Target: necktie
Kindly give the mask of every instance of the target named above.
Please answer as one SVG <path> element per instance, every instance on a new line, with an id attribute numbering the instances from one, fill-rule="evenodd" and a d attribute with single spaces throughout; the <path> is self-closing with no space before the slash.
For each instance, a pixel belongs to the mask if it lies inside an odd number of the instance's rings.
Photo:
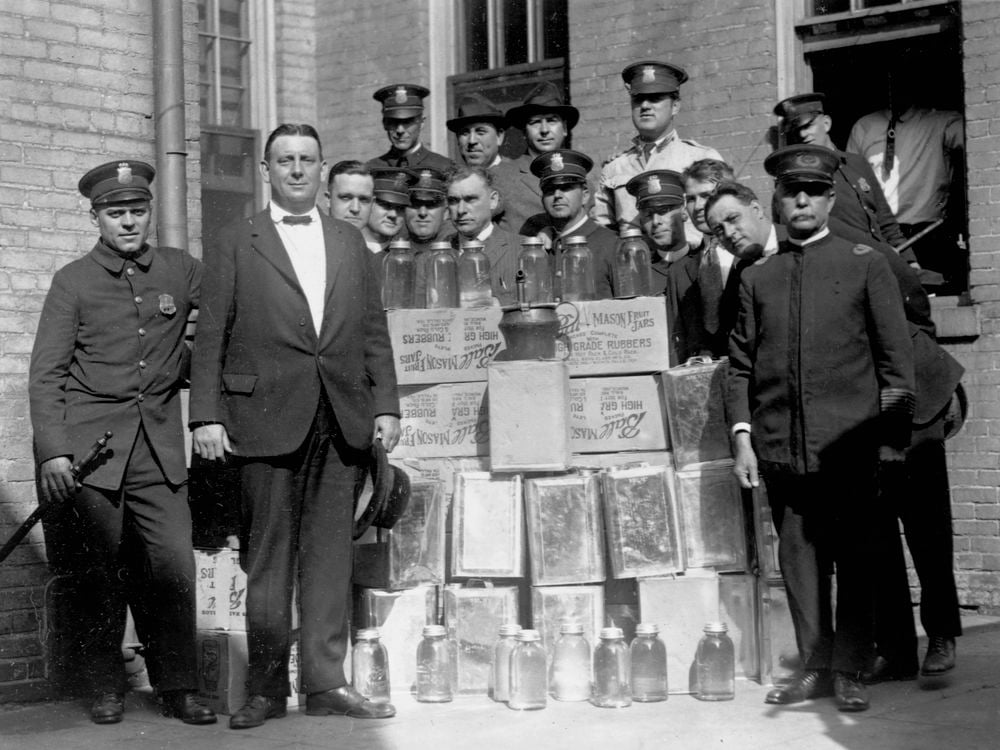
<path id="1" fill-rule="evenodd" d="M 707 242 L 700 261 L 698 275 L 699 288 L 702 305 L 703 324 L 705 331 L 714 336 L 719 331 L 719 310 L 723 289 L 721 266 L 713 242 Z"/>
<path id="2" fill-rule="evenodd" d="M 291 225 L 309 225 L 312 221 L 312 216 L 308 215 L 287 215 L 281 218 L 282 224 Z"/>
<path id="3" fill-rule="evenodd" d="M 891 118 L 886 134 L 886 144 L 882 168 L 882 173 L 883 181 L 887 181 L 891 174 L 894 165 L 895 149 L 895 140 L 896 134 L 895 130 L 896 124 L 896 118 L 894 114 Z"/>
<path id="4" fill-rule="evenodd" d="M 652 153 L 655 147 L 655 143 L 651 142 L 643 142 L 641 147 L 642 155 L 642 161 L 644 166 L 648 164 Z"/>

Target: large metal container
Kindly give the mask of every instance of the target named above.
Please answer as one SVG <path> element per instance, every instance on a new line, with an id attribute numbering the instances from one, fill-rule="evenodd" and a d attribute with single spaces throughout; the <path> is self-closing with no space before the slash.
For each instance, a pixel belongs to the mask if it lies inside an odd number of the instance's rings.
<path id="1" fill-rule="evenodd" d="M 604 582 L 606 576 L 605 567 L 603 523 L 601 508 L 600 479 L 596 472 L 555 477 L 525 479 L 524 493 L 531 577 L 532 584 L 539 585 Z"/>
<path id="2" fill-rule="evenodd" d="M 521 478 L 520 474 L 504 475 L 483 472 L 465 472 L 457 474 L 452 523 L 452 576 L 457 577 L 488 578 L 519 578 L 524 576 L 524 532 Z"/>
<path id="3" fill-rule="evenodd" d="M 443 589 L 444 603 L 444 623 L 451 643 L 452 653 L 457 659 L 457 691 L 461 693 L 487 693 L 494 647 L 501 625 L 510 622 L 519 622 L 518 591 L 516 587 L 463 588 L 459 585 L 448 585 Z"/>
<path id="4" fill-rule="evenodd" d="M 761 581 L 759 587 L 760 603 L 759 608 L 760 618 L 761 684 L 778 684 L 789 681 L 801 669 L 801 661 L 796 643 L 794 628 L 789 608 L 787 592 L 783 582 Z"/>
<path id="5" fill-rule="evenodd" d="M 688 568 L 713 568 L 719 571 L 747 571 L 746 529 L 741 491 L 730 461 L 720 461 L 676 472 L 677 494 L 685 547 L 685 563 Z"/>
<path id="6" fill-rule="evenodd" d="M 758 630 L 758 606 L 757 579 L 755 575 L 744 573 L 719 575 L 719 594 L 720 620 L 728 625 L 730 637 L 734 642 L 736 675 L 752 679 L 760 679 L 760 660 Z"/>
<path id="7" fill-rule="evenodd" d="M 416 652 L 421 639 L 424 625 L 436 623 L 438 586 L 422 586 L 403 591 L 390 591 L 371 589 L 362 589 L 355 616 L 356 624 L 359 628 L 376 627 L 380 630 L 381 641 L 387 650 L 390 666 L 390 684 L 393 692 L 415 692 L 416 670 Z"/>
<path id="8" fill-rule="evenodd" d="M 662 377 L 670 439 L 676 468 L 680 469 L 698 463 L 733 458 L 724 406 L 725 378 L 728 365 L 728 358 L 715 361 L 700 358 L 683 365 L 664 371 Z"/>
<path id="9" fill-rule="evenodd" d="M 585 585 L 581 586 L 532 586 L 532 613 L 533 627 L 541 633 L 543 641 L 551 661 L 555 643 L 559 636 L 560 623 L 565 619 L 577 620 L 582 624 L 585 636 L 592 649 L 596 643 L 599 632 L 605 623 L 604 588 L 599 585 Z"/>

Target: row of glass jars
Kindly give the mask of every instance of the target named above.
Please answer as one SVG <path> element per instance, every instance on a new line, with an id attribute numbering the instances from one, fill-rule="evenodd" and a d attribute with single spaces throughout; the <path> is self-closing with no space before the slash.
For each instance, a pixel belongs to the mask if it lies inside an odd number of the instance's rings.
<path id="1" fill-rule="evenodd" d="M 426 278 L 424 299 L 416 299 L 417 261 L 407 240 L 393 240 L 383 260 L 382 302 L 385 309 L 468 307 L 491 306 L 493 302 L 490 274 L 490 262 L 484 251 L 483 243 L 475 241 L 466 242 L 457 258 L 449 242 L 431 243 L 426 260 Z M 525 302 L 577 301 L 595 299 L 597 295 L 595 262 L 585 236 L 571 236 L 565 240 L 564 247 L 553 261 L 539 238 L 524 238 L 518 260 L 519 268 L 525 271 Z M 628 228 L 623 231 L 615 251 L 614 282 L 615 296 L 623 298 L 652 294 L 650 253 L 638 229 Z"/>

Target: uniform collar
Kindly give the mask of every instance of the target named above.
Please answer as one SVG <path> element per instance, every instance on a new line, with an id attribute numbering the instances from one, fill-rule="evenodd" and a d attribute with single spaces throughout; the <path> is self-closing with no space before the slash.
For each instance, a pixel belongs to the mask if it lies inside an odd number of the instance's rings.
<path id="1" fill-rule="evenodd" d="M 566 225 L 560 233 L 560 238 L 564 238 L 579 230 L 586 222 L 589 217 L 585 211 L 582 216 L 575 222 L 570 225 Z"/>
<path id="2" fill-rule="evenodd" d="M 148 269 L 154 258 L 153 248 L 147 243 L 141 250 L 134 254 L 124 255 L 113 249 L 102 240 L 99 240 L 93 249 L 92 254 L 95 260 L 109 271 L 117 274 L 121 272 L 127 260 L 131 260 L 144 269 Z"/>
<path id="3" fill-rule="evenodd" d="M 830 229 L 825 225 L 822 229 L 805 239 L 799 240 L 789 237 L 788 242 L 797 247 L 803 247 L 814 244 L 830 235 Z"/>
<path id="4" fill-rule="evenodd" d="M 409 157 L 416 155 L 422 149 L 422 143 L 419 141 L 407 151 L 399 151 L 393 146 L 390 147 L 390 155 L 392 158 Z"/>
<path id="5" fill-rule="evenodd" d="M 677 139 L 677 134 L 676 129 L 673 129 L 651 143 L 654 145 L 653 151 L 659 153 L 668 145 L 673 141 Z M 650 143 L 635 135 L 632 141 L 634 147 L 641 151 L 644 144 Z"/>

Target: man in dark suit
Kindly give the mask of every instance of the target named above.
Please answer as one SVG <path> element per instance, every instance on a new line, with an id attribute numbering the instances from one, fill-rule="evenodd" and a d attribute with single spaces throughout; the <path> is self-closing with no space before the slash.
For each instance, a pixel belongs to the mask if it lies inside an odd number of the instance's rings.
<path id="1" fill-rule="evenodd" d="M 595 279 L 596 299 L 608 299 L 615 296 L 614 273 L 615 254 L 618 238 L 613 232 L 590 219 L 586 210 L 590 195 L 587 177 L 593 166 L 593 161 L 583 153 L 564 149 L 541 154 L 532 161 L 530 169 L 540 186 L 545 213 L 530 218 L 525 224 L 526 233 L 540 238 L 550 255 L 554 272 L 560 268 L 567 240 L 572 237 L 584 237 L 591 254 Z M 553 294 L 562 298 L 561 276 L 554 273 Z"/>
<path id="2" fill-rule="evenodd" d="M 414 84 L 392 84 L 379 88 L 372 97 L 382 105 L 382 124 L 391 144 L 389 151 L 368 161 L 367 166 L 374 168 L 384 167 L 417 169 L 426 167 L 446 171 L 454 165 L 450 159 L 426 148 L 421 141 L 421 129 L 425 121 L 423 100 L 430 94 L 429 88 Z"/>
<path id="3" fill-rule="evenodd" d="M 480 167 L 459 167 L 450 175 L 446 190 L 449 216 L 457 231 L 451 242 L 457 250 L 470 241 L 483 243 L 485 252 L 490 264 L 490 273 L 493 296 L 501 306 L 517 302 L 515 276 L 518 268 L 519 236 L 503 229 L 492 221 L 493 213 L 501 201 L 501 197 L 493 182 L 494 178 L 490 172 Z"/>
<path id="4" fill-rule="evenodd" d="M 390 452 L 399 437 L 399 404 L 386 321 L 368 250 L 355 226 L 321 215 L 315 205 L 324 167 L 318 134 L 310 125 L 282 124 L 268 138 L 260 171 L 270 187 L 271 203 L 266 210 L 229 228 L 219 246 L 206 249 L 205 304 L 199 319 L 192 367 L 191 420 L 194 450 L 205 460 L 224 460 L 231 455 L 240 467 L 243 505 L 241 560 L 248 576 L 247 603 L 249 670 L 249 701 L 229 719 L 231 728 L 257 727 L 267 719 L 284 716 L 289 687 L 288 666 L 293 585 L 298 575 L 302 683 L 308 715 L 344 714 L 357 718 L 384 718 L 395 714 L 392 705 L 370 703 L 349 685 L 343 666 L 348 645 L 354 488 L 375 438 Z"/>
<path id="5" fill-rule="evenodd" d="M 803 670 L 788 684 L 769 691 L 766 703 L 789 704 L 833 694 L 841 711 L 863 711 L 870 705 L 860 676 L 869 659 L 874 633 L 874 596 L 875 524 L 867 523 L 877 502 L 879 462 L 901 466 L 914 405 L 913 351 L 899 288 L 884 257 L 865 245 L 854 245 L 831 234 L 825 223 L 832 204 L 837 155 L 823 147 L 804 145 L 779 149 L 765 160 L 765 169 L 775 177 L 779 208 L 789 236 L 774 255 L 762 258 L 742 273 L 738 319 L 730 339 L 727 408 L 736 447 L 735 472 L 743 488 L 755 487 L 763 477 L 779 538 L 779 558 Z M 836 607 L 831 600 L 830 565 L 836 570 Z"/>
<path id="6" fill-rule="evenodd" d="M 92 646 L 88 667 L 96 696 L 89 715 L 96 724 L 122 721 L 126 680 L 121 648 L 129 603 L 145 646 L 151 681 L 161 694 L 167 712 L 191 724 L 215 723 L 215 714 L 196 700 L 194 564 L 179 392 L 187 377 L 189 354 L 184 338 L 189 313 L 199 305 L 202 265 L 181 249 L 150 246 L 153 167 L 136 159 L 106 163 L 88 172 L 79 182 L 80 192 L 91 201 L 91 218 L 101 237 L 91 252 L 56 272 L 42 310 L 29 371 L 29 397 L 41 492 L 49 502 L 67 503 L 78 518 L 76 527 L 90 553 L 88 570 L 80 572 L 92 595 L 95 620 L 82 622 Z M 78 477 L 70 469 L 107 430 L 112 432 L 109 447 L 93 470 Z"/>

